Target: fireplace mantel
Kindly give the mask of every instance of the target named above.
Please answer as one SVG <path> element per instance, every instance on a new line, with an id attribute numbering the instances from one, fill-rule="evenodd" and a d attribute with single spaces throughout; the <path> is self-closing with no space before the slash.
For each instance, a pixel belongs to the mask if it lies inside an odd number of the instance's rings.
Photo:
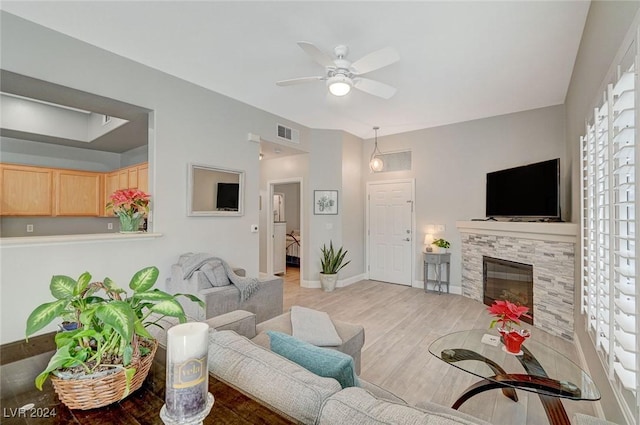
<path id="1" fill-rule="evenodd" d="M 568 223 L 528 222 L 492 221 L 457 221 L 456 226 L 461 233 L 468 233 L 512 237 L 517 238 L 550 241 L 576 243 L 579 229 L 577 223 Z"/>

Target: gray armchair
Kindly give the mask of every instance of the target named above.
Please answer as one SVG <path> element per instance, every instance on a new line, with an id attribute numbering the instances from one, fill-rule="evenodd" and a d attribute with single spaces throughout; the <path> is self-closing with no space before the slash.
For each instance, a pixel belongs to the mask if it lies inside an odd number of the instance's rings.
<path id="1" fill-rule="evenodd" d="M 171 278 L 167 279 L 167 288 L 170 293 L 188 293 L 199 297 L 205 304 L 204 312 L 196 303 L 186 300 L 181 303 L 190 320 L 200 321 L 236 310 L 245 310 L 256 314 L 257 322 L 265 321 L 283 313 L 283 280 L 276 276 L 261 275 L 259 279 L 259 289 L 244 301 L 241 301 L 240 292 L 237 287 L 232 284 L 228 284 L 224 286 L 213 286 L 201 270 L 197 270 L 187 279 L 183 278 L 184 272 L 181 264 L 173 264 Z M 244 276 L 246 272 L 242 269 L 234 269 L 237 275 Z"/>

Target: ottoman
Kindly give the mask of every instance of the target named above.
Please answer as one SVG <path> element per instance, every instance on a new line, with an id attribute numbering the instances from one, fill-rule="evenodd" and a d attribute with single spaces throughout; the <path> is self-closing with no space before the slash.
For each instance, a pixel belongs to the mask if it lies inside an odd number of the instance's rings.
<path id="1" fill-rule="evenodd" d="M 256 325 L 256 318 L 255 314 L 241 310 L 236 310 L 229 313 L 214 317 L 205 321 L 211 327 L 218 330 L 233 330 L 250 339 L 255 343 L 269 349 L 270 347 L 270 340 L 267 331 L 276 331 L 292 335 L 291 315 L 290 312 L 285 313 Z M 349 355 L 354 359 L 356 373 L 360 375 L 361 363 L 361 350 L 364 344 L 364 329 L 361 325 L 356 325 L 331 319 L 335 328 L 342 341 L 342 345 L 325 347 L 337 350 Z"/>
<path id="2" fill-rule="evenodd" d="M 361 350 L 364 344 L 364 329 L 361 325 L 356 325 L 332 319 L 335 328 L 342 341 L 342 345 L 325 347 L 326 348 L 331 348 L 349 355 L 354 359 L 356 373 L 359 375 L 361 366 Z M 257 323 L 256 330 L 257 335 L 252 341 L 269 349 L 270 343 L 269 338 L 265 331 L 276 331 L 292 335 L 291 314 L 292 313 L 288 312 L 258 324 Z"/>

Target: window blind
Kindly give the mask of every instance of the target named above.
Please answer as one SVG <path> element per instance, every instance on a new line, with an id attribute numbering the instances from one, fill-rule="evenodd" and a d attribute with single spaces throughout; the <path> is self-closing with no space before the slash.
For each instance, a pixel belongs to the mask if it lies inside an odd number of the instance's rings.
<path id="1" fill-rule="evenodd" d="M 607 89 L 592 116 L 587 122 L 584 135 L 581 139 L 581 167 L 582 285 L 582 311 L 585 315 L 587 328 L 613 385 L 623 403 L 628 403 L 628 393 L 633 395 L 634 400 L 626 406 L 632 417 L 637 418 L 640 402 L 637 392 L 640 375 L 640 356 L 637 336 L 639 327 L 639 296 L 636 242 L 638 226 L 635 215 L 637 202 L 636 197 L 639 186 L 636 176 L 639 154 L 636 143 L 638 135 L 638 56 L 636 51 L 634 58 L 626 68 L 619 67 L 615 80 Z"/>

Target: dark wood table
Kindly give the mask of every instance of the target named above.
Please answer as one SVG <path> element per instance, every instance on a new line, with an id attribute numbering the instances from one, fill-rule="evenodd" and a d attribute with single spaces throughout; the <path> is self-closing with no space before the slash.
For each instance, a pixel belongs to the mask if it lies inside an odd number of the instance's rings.
<path id="1" fill-rule="evenodd" d="M 152 367 L 147 378 L 140 389 L 121 401 L 101 408 L 89 410 L 70 410 L 60 402 L 49 380 L 45 384 L 42 392 L 36 389 L 33 382 L 35 376 L 43 370 L 54 352 L 53 334 L 30 338 L 28 343 L 21 341 L 0 346 L 0 421 L 3 425 L 26 424 L 86 424 L 97 425 L 108 424 L 139 425 L 164 424 L 158 415 L 164 403 L 165 389 L 165 368 L 166 352 L 161 346 L 157 350 Z M 240 425 L 259 424 L 289 424 L 293 423 L 252 399 L 246 396 L 210 375 L 209 380 L 209 391 L 215 396 L 215 403 L 211 412 L 204 421 L 204 424 L 236 424 Z M 31 403 L 33 407 L 23 412 L 17 409 Z"/>
<path id="2" fill-rule="evenodd" d="M 516 389 L 537 393 L 541 401 L 550 424 L 555 425 L 572 425 L 560 399 L 595 401 L 600 399 L 600 393 L 589 375 L 567 357 L 545 345 L 538 343 L 532 337 L 523 344 L 520 355 L 508 354 L 497 334 L 491 335 L 490 331 L 476 329 L 448 334 L 437 339 L 429 346 L 429 352 L 449 364 L 482 379 L 465 390 L 452 406 L 455 410 L 472 397 L 485 391 L 500 388 L 505 396 L 517 402 Z"/>

